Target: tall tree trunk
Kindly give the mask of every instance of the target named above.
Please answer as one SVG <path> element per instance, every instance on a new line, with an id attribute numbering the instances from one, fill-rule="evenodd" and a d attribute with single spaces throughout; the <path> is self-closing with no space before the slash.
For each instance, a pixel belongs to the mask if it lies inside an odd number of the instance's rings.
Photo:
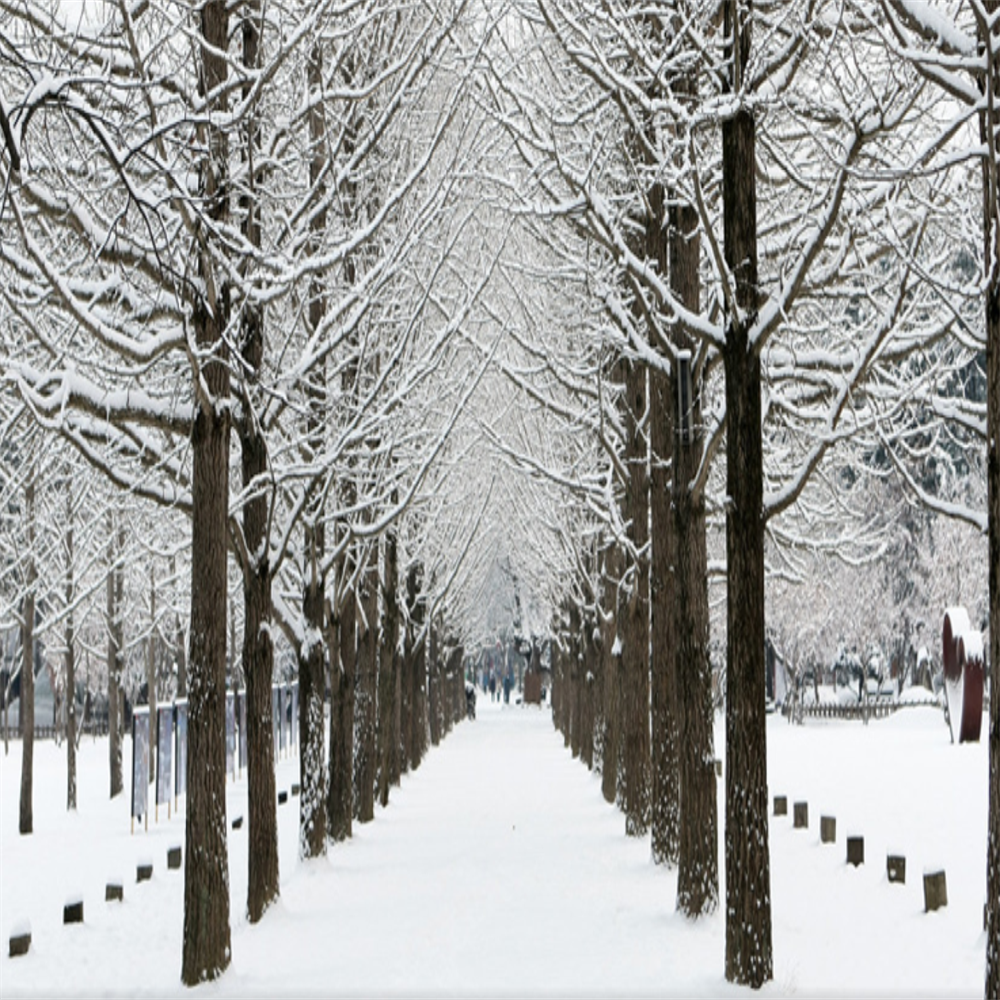
<path id="1" fill-rule="evenodd" d="M 35 535 L 35 473 L 31 473 L 25 495 L 29 555 L 27 562 L 21 629 L 22 649 L 22 666 L 20 691 L 22 750 L 22 758 L 19 813 L 19 832 L 23 835 L 31 834 L 33 830 L 33 754 L 34 730 L 34 636 L 36 568 L 34 551 Z"/>
<path id="2" fill-rule="evenodd" d="M 755 193 L 755 124 L 752 111 L 743 106 L 722 125 L 724 245 L 725 258 L 735 281 L 736 311 L 727 317 L 726 343 L 722 352 L 726 386 L 727 450 L 727 578 L 726 831 L 726 978 L 732 982 L 758 987 L 773 977 L 766 768 L 763 484 L 760 359 L 748 336 L 757 316 L 758 299 L 756 198 Z M 748 0 L 727 0 L 725 7 L 725 36 L 738 42 L 727 46 L 732 85 L 737 94 L 743 87 L 743 69 L 749 61 L 751 4 Z"/>
<path id="3" fill-rule="evenodd" d="M 713 714 L 709 649 L 709 620 L 706 515 L 703 490 L 692 487 L 702 458 L 700 378 L 691 373 L 690 417 L 673 435 L 673 502 L 675 551 L 674 626 L 675 679 L 678 691 L 680 768 L 680 833 L 677 901 L 679 910 L 692 918 L 715 911 L 718 901 L 717 787 L 714 766 Z M 675 204 L 670 211 L 670 281 L 678 300 L 695 313 L 700 307 L 698 212 L 689 205 Z M 672 331 L 677 348 L 692 354 L 694 345 L 682 328 Z M 680 388 L 679 373 L 675 373 L 673 399 Z"/>
<path id="4" fill-rule="evenodd" d="M 403 624 L 404 633 L 403 637 L 404 645 L 400 668 L 401 708 L 400 743 L 399 757 L 401 774 L 407 774 L 411 768 L 411 758 L 413 742 L 413 730 L 415 687 L 415 673 L 413 665 L 413 626 L 410 617 L 412 610 L 409 593 L 411 569 L 407 577 L 407 617 Z"/>
<path id="5" fill-rule="evenodd" d="M 393 744 L 390 750 L 390 765 L 391 783 L 396 786 L 400 785 L 401 777 L 405 762 L 405 755 L 403 743 L 404 727 L 403 701 L 404 697 L 402 661 L 398 645 L 393 654 L 394 685 L 392 729 Z"/>
<path id="6" fill-rule="evenodd" d="M 989 901 L 986 997 L 1000 997 L 1000 271 L 995 267 L 987 294 L 988 466 L 989 631 L 990 643 L 989 806 L 988 875 L 987 897 Z M 995 230 L 1000 223 L 994 221 Z"/>
<path id="7" fill-rule="evenodd" d="M 302 858 L 322 856 L 326 851 L 327 789 L 324 737 L 325 659 L 324 636 L 324 580 L 316 571 L 316 564 L 321 554 L 322 524 L 307 522 L 305 530 L 308 563 L 305 571 L 312 574 L 306 579 L 303 595 L 303 619 L 305 627 L 305 639 L 299 651 L 299 707 L 300 771 L 301 794 L 300 802 L 299 853 Z"/>
<path id="8" fill-rule="evenodd" d="M 110 797 L 114 798 L 123 791 L 122 747 L 122 718 L 120 680 L 124 664 L 124 643 L 122 614 L 124 582 L 121 562 L 124 545 L 124 529 L 115 527 L 113 514 L 108 510 L 108 567 L 106 599 L 106 625 L 108 636 L 107 655 Z"/>
<path id="9" fill-rule="evenodd" d="M 230 418 L 230 380 L 224 336 L 229 318 L 228 287 L 216 284 L 215 263 L 205 248 L 200 249 L 200 277 L 208 298 L 195 301 L 192 319 L 200 361 L 198 402 L 192 435 L 192 538 L 190 668 L 184 915 L 182 981 L 189 986 L 219 976 L 230 964 L 229 890 L 226 815 L 225 726 L 226 613 L 228 537 L 228 489 Z M 229 5 L 221 0 L 212 0 L 201 8 L 203 91 L 206 95 L 224 94 L 229 36 Z M 207 211 L 216 223 L 225 223 L 228 217 L 227 137 L 220 127 L 211 123 L 205 126 L 207 155 L 202 174 Z M 210 122 L 225 109 L 225 97 L 212 98 Z"/>
<path id="10" fill-rule="evenodd" d="M 984 266 L 988 268 L 985 302 L 987 385 L 987 458 L 988 504 L 990 689 L 989 758 L 989 825 L 987 871 L 987 952 L 985 994 L 987 998 L 1000 996 L 1000 25 L 996 18 L 1000 0 L 986 0 L 986 11 L 993 19 L 993 32 L 987 38 L 985 21 L 979 23 L 983 48 L 993 57 L 982 87 L 988 98 L 986 108 L 980 120 L 981 136 L 988 155 L 983 158 Z"/>
<path id="11" fill-rule="evenodd" d="M 354 690 L 356 680 L 357 632 L 356 598 L 353 590 L 347 590 L 342 598 L 337 620 L 337 638 L 339 646 L 339 669 L 332 670 L 329 756 L 330 760 L 327 810 L 328 836 L 336 842 L 352 837 L 353 801 Z M 348 556 L 341 561 L 340 575 L 342 580 L 352 574 Z"/>
<path id="12" fill-rule="evenodd" d="M 580 759 L 589 770 L 593 770 L 595 741 L 594 737 L 595 699 L 596 681 L 600 674 L 599 662 L 601 653 L 599 644 L 594 637 L 594 623 L 589 610 L 583 617 L 583 634 L 584 664 L 581 705 Z M 533 646 L 532 661 L 532 669 L 537 670 L 540 664 L 540 660 L 537 646 Z"/>
<path id="13" fill-rule="evenodd" d="M 424 632 L 426 602 L 420 591 L 422 583 L 423 569 L 418 563 L 410 567 L 407 578 L 407 602 L 409 610 L 409 661 L 411 702 L 410 707 L 409 734 L 410 740 L 408 756 L 410 770 L 416 770 L 422 761 L 426 747 L 428 722 L 426 662 L 426 636 Z"/>
<path id="14" fill-rule="evenodd" d="M 383 621 L 380 639 L 378 699 L 378 744 L 379 750 L 378 799 L 384 809 L 388 804 L 390 786 L 398 782 L 399 704 L 398 698 L 399 680 L 397 649 L 399 630 L 397 539 L 395 529 L 390 529 L 384 539 Z"/>
<path id="15" fill-rule="evenodd" d="M 650 622 L 652 731 L 651 744 L 652 799 L 651 812 L 651 850 L 653 861 L 658 864 L 676 865 L 680 851 L 680 787 L 676 649 L 675 596 L 675 545 L 671 493 L 670 463 L 674 442 L 673 397 L 671 379 L 662 369 L 649 367 L 650 451 L 650 508 L 652 531 L 650 549 Z M 645 223 L 647 259 L 655 260 L 659 274 L 666 275 L 668 262 L 665 194 L 662 185 L 656 183 L 647 194 L 648 212 Z"/>
<path id="16" fill-rule="evenodd" d="M 243 535 L 250 564 L 243 567 L 244 628 L 241 658 L 246 694 L 248 799 L 248 874 L 247 912 L 250 923 L 256 923 L 280 894 L 272 696 L 273 663 L 272 618 L 272 572 L 267 532 L 269 505 L 266 492 L 260 485 L 268 470 L 268 447 L 257 417 L 254 394 L 264 362 L 265 332 L 262 309 L 250 301 L 243 306 L 241 331 L 244 380 L 242 418 L 238 426 L 241 451 L 241 484 L 250 493 L 242 508 Z M 257 201 L 254 156 L 259 145 L 257 117 L 250 114 L 242 139 L 247 171 L 247 193 L 241 198 L 242 232 L 251 246 L 260 247 L 262 235 Z M 260 3 L 253 0 L 242 20 L 243 65 L 250 73 L 260 68 Z M 244 87 L 244 99 L 249 97 L 249 87 Z"/>
<path id="17" fill-rule="evenodd" d="M 651 782 L 650 737 L 649 626 L 649 557 L 647 443 L 641 420 L 646 411 L 646 368 L 638 363 L 627 364 L 625 421 L 626 431 L 624 458 L 629 476 L 624 488 L 623 515 L 636 556 L 631 567 L 629 586 L 619 607 L 619 626 L 622 637 L 624 762 L 626 834 L 630 836 L 643 836 L 649 831 Z"/>
<path id="18" fill-rule="evenodd" d="M 64 636 L 65 648 L 66 720 L 67 750 L 67 809 L 76 811 L 77 807 L 76 739 L 77 735 L 75 689 L 75 635 L 73 603 L 75 599 L 74 572 L 74 541 L 71 481 L 67 475 L 66 504 L 66 588 L 65 592 L 67 611 Z"/>
<path id="19" fill-rule="evenodd" d="M 427 678 L 428 692 L 428 717 L 430 740 L 431 746 L 438 746 L 441 738 L 442 700 L 442 687 L 441 666 L 439 661 L 438 638 L 437 626 L 432 622 L 429 632 L 429 648 Z"/>
<path id="20" fill-rule="evenodd" d="M 604 713 L 604 678 L 605 662 L 604 633 L 601 627 L 600 610 L 595 603 L 595 610 L 591 624 L 593 645 L 594 679 L 590 687 L 590 708 L 592 720 L 592 768 L 603 775 L 605 726 Z"/>
<path id="21" fill-rule="evenodd" d="M 326 660 L 324 615 L 326 580 L 321 568 L 325 551 L 325 536 L 323 503 L 324 491 L 317 490 L 306 513 L 304 527 L 303 592 L 303 619 L 305 639 L 299 651 L 299 721 L 301 794 L 300 801 L 300 856 L 313 857 L 326 853 L 327 793 L 324 738 L 325 664 Z M 322 49 L 317 43 L 311 51 L 307 74 L 310 95 L 309 136 L 311 149 L 310 182 L 322 204 L 325 187 L 322 179 L 327 162 L 324 107 L 322 99 L 323 75 Z M 307 414 L 306 440 L 309 456 L 316 461 L 323 448 L 327 401 L 325 360 L 309 373 L 306 384 Z M 309 284 L 308 326 L 314 334 L 322 324 L 325 311 L 323 282 L 318 277 Z M 319 252 L 326 226 L 326 212 L 321 208 L 310 221 L 310 251 Z"/>
<path id="22" fill-rule="evenodd" d="M 358 659 L 358 691 L 355 708 L 357 724 L 356 734 L 355 781 L 356 817 L 361 824 L 374 820 L 374 803 L 376 768 L 376 746 L 378 662 L 378 549 L 373 545 L 366 556 L 367 567 L 360 580 L 360 598 L 361 620 L 359 624 Z"/>
<path id="23" fill-rule="evenodd" d="M 620 644 L 617 639 L 618 582 L 622 571 L 623 557 L 619 547 L 614 542 L 605 550 L 605 563 L 603 576 L 602 619 L 602 633 L 604 728 L 602 739 L 602 793 L 605 800 L 612 805 L 616 802 L 618 793 L 621 751 L 621 666 Z"/>
<path id="24" fill-rule="evenodd" d="M 581 627 L 580 611 L 578 603 L 574 601 L 570 610 L 570 625 L 568 641 L 569 655 L 569 670 L 570 692 L 564 737 L 565 745 L 569 747 L 574 758 L 578 758 L 580 754 L 581 673 L 582 672 Z"/>
<path id="25" fill-rule="evenodd" d="M 149 572 L 150 580 L 150 615 L 149 632 L 146 642 L 146 665 L 147 703 L 149 707 L 150 728 L 149 783 L 156 783 L 156 756 L 158 752 L 158 719 L 157 712 L 155 624 L 156 618 L 156 593 L 154 569 L 151 561 Z"/>
<path id="26" fill-rule="evenodd" d="M 564 655 L 560 635 L 562 619 L 562 612 L 565 608 L 565 603 L 555 617 L 552 628 L 554 638 L 551 650 L 551 689 L 549 698 L 552 715 L 553 725 L 557 732 L 562 732 L 562 696 L 564 661 Z"/>
<path id="27" fill-rule="evenodd" d="M 259 921 L 268 907 L 280 894 L 272 704 L 273 644 L 270 630 L 272 615 L 272 574 L 266 537 L 269 502 L 265 493 L 258 490 L 244 505 L 242 514 L 244 538 L 251 561 L 243 574 L 244 624 L 242 660 L 246 691 L 248 795 L 248 879 L 247 912 L 251 924 Z M 266 443 L 254 420 L 248 419 L 241 423 L 241 469 L 244 488 L 266 473 L 268 463 Z M 262 335 L 244 326 L 243 356 L 249 372 L 259 372 Z"/>

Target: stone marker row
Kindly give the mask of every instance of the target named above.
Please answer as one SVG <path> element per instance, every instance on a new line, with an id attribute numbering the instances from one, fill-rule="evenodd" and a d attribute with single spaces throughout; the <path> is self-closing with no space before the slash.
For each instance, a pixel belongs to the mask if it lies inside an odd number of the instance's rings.
<path id="1" fill-rule="evenodd" d="M 31 930 L 18 930 L 9 937 L 9 954 L 12 958 L 27 954 L 31 944 Z M 84 923 L 84 905 L 82 899 L 77 898 L 65 903 L 63 910 L 63 924 Z M 123 886 L 121 882 L 107 882 L 105 892 L 105 901 L 110 902 L 123 902 Z M 182 856 L 181 846 L 172 846 L 167 853 L 167 869 L 180 869 Z M 144 861 L 137 864 L 136 875 L 137 884 L 151 879 L 153 870 L 152 862 Z"/>
<path id="2" fill-rule="evenodd" d="M 947 894 L 945 870 L 924 873 L 924 890 L 925 912 L 931 912 L 947 905 Z M 889 854 L 886 862 L 888 882 L 905 884 L 906 872 L 905 855 Z M 847 836 L 847 863 L 857 867 L 864 863 L 864 838 L 860 836 Z M 820 838 L 822 843 L 836 843 L 836 818 L 831 816 L 821 816 Z M 801 829 L 808 828 L 808 802 L 795 802 L 793 808 L 793 828 Z M 786 816 L 788 812 L 787 796 L 775 795 L 773 802 L 773 812 L 775 816 Z"/>

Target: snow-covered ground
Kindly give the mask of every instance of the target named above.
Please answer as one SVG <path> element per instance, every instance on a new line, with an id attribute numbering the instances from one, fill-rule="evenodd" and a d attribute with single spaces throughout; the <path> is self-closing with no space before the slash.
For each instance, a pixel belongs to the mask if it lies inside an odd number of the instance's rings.
<path id="1" fill-rule="evenodd" d="M 257 927 L 245 921 L 247 830 L 230 831 L 233 963 L 223 979 L 193 992 L 209 996 L 377 994 L 603 995 L 610 994 L 744 995 L 724 981 L 724 923 L 721 913 L 691 924 L 674 912 L 676 876 L 650 863 L 648 839 L 627 840 L 622 815 L 602 801 L 599 779 L 570 757 L 546 710 L 494 705 L 480 695 L 478 719 L 457 728 L 393 794 L 390 807 L 319 861 L 297 860 L 297 799 L 279 807 L 282 898 Z M 769 793 L 788 795 L 789 815 L 771 819 L 775 976 L 766 995 L 983 995 L 987 746 L 952 746 L 940 709 L 915 706 L 872 724 L 811 720 L 793 727 L 777 714 L 768 718 Z M 107 743 L 85 739 L 80 748 L 79 811 L 65 811 L 65 747 L 36 742 L 35 834 L 18 836 L 19 744 L 2 761 L 0 995 L 187 995 L 180 983 L 183 875 L 166 867 L 167 848 L 182 843 L 184 810 L 130 836 L 128 795 L 107 802 Z M 921 873 L 938 865 L 947 869 L 948 908 L 924 914 Z M 9 959 L 6 939 L 28 920 L 33 942 L 27 957 Z M 887 848 L 906 854 L 907 884 L 889 884 L 884 869 Z M 866 864 L 856 870 L 845 863 L 845 838 L 864 834 Z M 85 900 L 84 925 L 63 926 L 62 905 L 73 895 Z M 246 814 L 246 780 L 229 784 L 228 815 Z M 278 763 L 278 789 L 297 781 L 298 760 L 290 757 Z M 837 844 L 820 844 L 820 815 L 836 815 Z M 809 829 L 793 830 L 792 807 L 797 800 L 809 801 Z M 124 881 L 124 903 L 104 902 L 105 883 L 112 877 Z M 152 881 L 135 884 L 136 863 L 147 858 L 155 864 Z M 721 756 L 725 735 L 720 721 L 716 734 Z"/>

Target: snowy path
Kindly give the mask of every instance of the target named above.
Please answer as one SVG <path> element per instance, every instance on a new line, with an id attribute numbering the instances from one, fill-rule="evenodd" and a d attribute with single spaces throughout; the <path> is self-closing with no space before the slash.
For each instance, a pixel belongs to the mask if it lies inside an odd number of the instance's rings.
<path id="1" fill-rule="evenodd" d="M 706 927 L 704 962 L 692 961 L 692 935 L 671 935 L 675 879 L 650 865 L 648 841 L 626 842 L 622 816 L 602 800 L 597 780 L 565 751 L 546 711 L 495 707 L 481 698 L 478 720 L 458 727 L 405 782 L 388 809 L 320 864 L 299 871 L 285 886 L 280 915 L 269 917 L 269 926 L 240 935 L 233 960 L 247 984 L 285 984 L 261 943 L 280 933 L 295 982 L 353 991 L 406 991 L 587 992 L 614 985 L 661 990 L 672 982 L 671 965 L 701 965 L 711 983 L 723 957 L 719 927 Z M 693 982 L 689 968 L 682 977 L 689 990 Z"/>
<path id="2" fill-rule="evenodd" d="M 721 913 L 691 925 L 674 912 L 676 877 L 649 862 L 649 839 L 627 840 L 622 815 L 601 798 L 599 780 L 569 755 L 546 710 L 492 705 L 480 697 L 478 720 L 460 725 L 392 795 L 390 806 L 324 858 L 301 864 L 297 857 L 297 799 L 278 809 L 283 897 L 256 927 L 245 922 L 247 829 L 230 832 L 233 964 L 222 980 L 193 992 L 212 996 L 353 995 L 754 995 L 730 986 L 723 979 L 724 929 Z M 770 822 L 776 977 L 764 994 L 982 995 L 985 938 L 980 925 L 985 886 L 985 746 L 950 747 L 938 712 L 920 709 L 865 728 L 850 723 L 793 727 L 769 719 L 769 780 L 772 791 L 810 799 L 810 830 L 793 831 L 790 817 Z M 183 878 L 165 867 L 166 847 L 183 841 L 183 812 L 130 837 L 127 799 L 105 800 L 107 744 L 85 740 L 80 749 L 80 811 L 65 813 L 65 751 L 48 742 L 36 744 L 35 835 L 17 836 L 19 745 L 2 761 L 2 859 L 0 995 L 192 995 L 179 986 Z M 928 916 L 922 912 L 920 873 L 932 861 L 948 866 L 949 908 Z M 883 866 L 887 846 L 902 847 L 908 855 L 908 885 L 888 886 Z M 8 959 L 6 937 L 25 918 L 31 921 L 34 942 L 27 958 Z M 844 836 L 853 829 L 865 833 L 868 864 L 857 870 L 844 865 Z M 62 927 L 62 904 L 76 891 L 86 900 L 85 926 Z M 838 814 L 838 842 L 833 847 L 819 844 L 819 816 L 828 809 Z M 104 903 L 103 888 L 109 874 L 124 878 L 125 903 Z M 229 785 L 228 815 L 245 814 L 246 780 Z M 142 857 L 155 861 L 153 881 L 136 885 L 134 864 Z M 278 763 L 278 788 L 297 780 L 297 758 Z"/>

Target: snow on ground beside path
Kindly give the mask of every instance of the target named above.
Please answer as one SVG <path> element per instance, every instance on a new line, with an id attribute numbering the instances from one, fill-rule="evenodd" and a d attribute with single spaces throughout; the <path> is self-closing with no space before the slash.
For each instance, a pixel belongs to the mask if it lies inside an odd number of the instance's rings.
<path id="1" fill-rule="evenodd" d="M 247 828 L 230 832 L 234 964 L 221 980 L 193 992 L 211 996 L 377 994 L 609 994 L 748 995 L 724 982 L 724 924 L 721 912 L 691 925 L 673 911 L 677 877 L 650 864 L 648 839 L 627 840 L 622 816 L 601 798 L 599 779 L 570 757 L 546 710 L 497 705 L 480 695 L 478 720 L 460 725 L 392 795 L 390 806 L 322 860 L 297 861 L 297 799 L 279 808 L 282 898 L 257 927 L 245 923 Z M 789 817 L 770 818 L 776 978 L 763 994 L 983 995 L 987 768 L 985 745 L 951 747 L 940 709 L 912 708 L 870 725 L 812 720 L 793 727 L 777 716 L 768 718 L 770 794 L 788 794 Z M 65 746 L 36 742 L 35 835 L 17 834 L 21 746 L 14 742 L 0 769 L 0 926 L 2 930 L 1 995 L 191 995 L 179 985 L 183 875 L 166 869 L 167 847 L 183 843 L 183 812 L 130 837 L 127 795 L 107 803 L 107 743 L 84 738 L 80 750 L 79 811 L 65 813 Z M 923 914 L 922 872 L 938 863 L 947 869 L 949 906 L 936 914 Z M 887 846 L 907 854 L 907 885 L 888 885 L 884 869 Z M 34 937 L 28 957 L 9 959 L 6 938 L 27 919 Z M 845 864 L 845 837 L 854 832 L 865 834 L 866 865 L 854 870 Z M 85 900 L 85 925 L 63 927 L 61 906 L 76 892 Z M 246 814 L 246 780 L 229 784 L 227 815 Z M 820 814 L 837 815 L 837 844 L 819 844 Z M 104 886 L 110 875 L 124 881 L 125 903 L 104 903 Z M 278 761 L 278 789 L 298 780 L 298 759 Z M 809 801 L 809 830 L 792 830 L 792 802 Z M 152 882 L 135 884 L 135 862 L 148 858 L 155 864 Z M 720 720 L 716 745 L 725 744 Z"/>

